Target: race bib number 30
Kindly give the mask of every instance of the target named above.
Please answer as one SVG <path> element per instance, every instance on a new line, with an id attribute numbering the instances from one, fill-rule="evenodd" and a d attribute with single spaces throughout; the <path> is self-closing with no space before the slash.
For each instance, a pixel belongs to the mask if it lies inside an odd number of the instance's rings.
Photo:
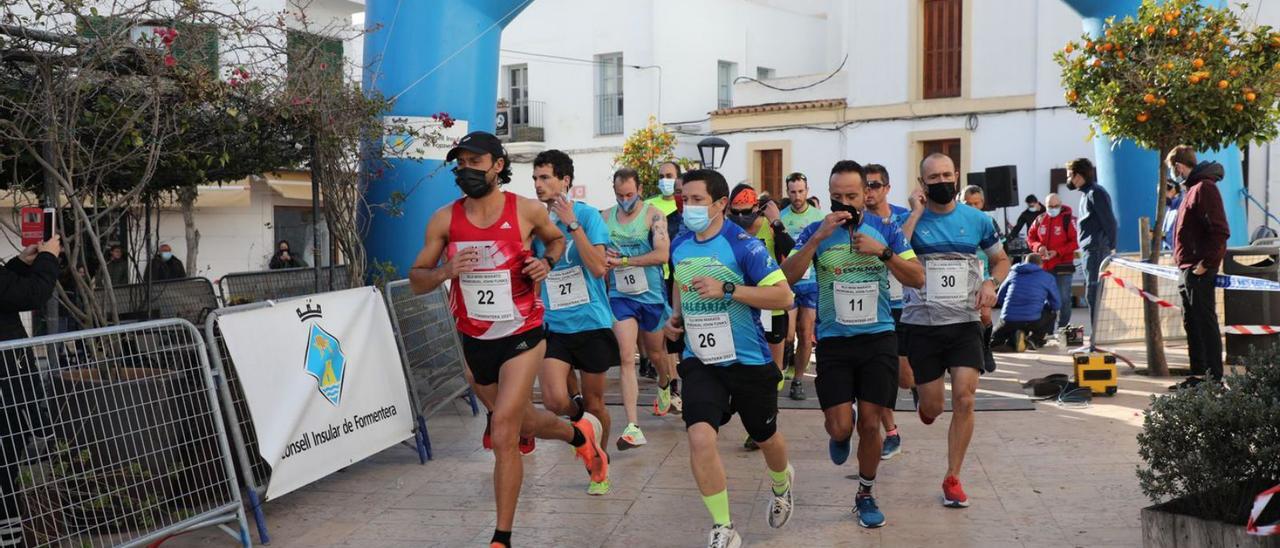
<path id="1" fill-rule="evenodd" d="M 615 286 L 619 292 L 630 295 L 636 295 L 644 293 L 649 290 L 648 282 L 646 274 L 642 267 L 628 267 L 614 269 L 615 279 Z"/>
<path id="2" fill-rule="evenodd" d="M 546 284 L 549 300 L 549 308 L 553 311 L 588 303 L 590 299 L 582 269 L 579 265 L 574 267 L 551 271 L 546 279 Z"/>
<path id="3" fill-rule="evenodd" d="M 926 285 L 927 299 L 932 302 L 947 303 L 953 303 L 964 302 L 970 296 L 969 283 L 969 266 L 965 260 L 936 260 L 928 262 Z"/>
<path id="4" fill-rule="evenodd" d="M 733 361 L 737 359 L 731 328 L 730 320 L 727 313 L 703 315 L 691 315 L 685 317 L 685 328 L 687 333 L 689 346 L 694 355 L 705 364 L 713 364 Z"/>
<path id="5" fill-rule="evenodd" d="M 834 281 L 833 285 L 834 301 L 837 318 L 837 322 L 844 325 L 862 325 L 876 322 L 878 311 L 879 288 L 877 282 L 849 283 Z"/>
<path id="6" fill-rule="evenodd" d="M 459 282 L 469 318 L 484 321 L 509 321 L 515 318 L 510 277 L 510 271 L 501 271 L 464 273 L 459 276 Z"/>

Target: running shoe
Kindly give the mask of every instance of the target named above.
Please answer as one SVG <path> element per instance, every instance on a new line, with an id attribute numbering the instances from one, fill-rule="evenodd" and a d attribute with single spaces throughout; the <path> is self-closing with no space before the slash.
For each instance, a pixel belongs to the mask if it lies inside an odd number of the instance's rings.
<path id="1" fill-rule="evenodd" d="M 958 478 L 954 476 L 948 476 L 944 481 L 942 485 L 943 491 L 943 506 L 950 508 L 967 508 L 970 504 Z"/>
<path id="2" fill-rule="evenodd" d="M 768 517 L 768 522 L 771 527 L 776 529 L 784 526 L 789 520 L 792 514 L 793 506 L 794 469 L 789 463 L 786 472 L 788 479 L 788 489 L 781 495 L 773 494 Z"/>
<path id="3" fill-rule="evenodd" d="M 682 414 L 683 410 L 683 401 L 681 395 L 673 389 L 671 399 L 671 410 L 676 414 Z M 674 381 L 672 381 L 674 386 Z"/>
<path id="4" fill-rule="evenodd" d="M 885 525 L 885 517 L 878 507 L 874 497 L 869 493 L 861 493 L 856 496 L 854 512 L 858 517 L 859 525 L 865 528 L 878 528 Z"/>
<path id="5" fill-rule="evenodd" d="M 784 381 L 792 381 L 795 377 L 795 371 L 794 366 L 788 366 L 784 371 Z"/>
<path id="6" fill-rule="evenodd" d="M 781 379 L 778 381 L 777 388 L 777 392 L 779 393 L 783 392 L 784 389 L 787 381 L 785 379 Z"/>
<path id="7" fill-rule="evenodd" d="M 598 483 L 607 481 L 608 477 L 609 460 L 601 445 L 602 424 L 592 413 L 584 413 L 583 418 L 574 424 L 583 434 L 588 442 L 574 449 L 576 454 L 584 463 L 590 475 L 592 482 Z"/>
<path id="8" fill-rule="evenodd" d="M 802 401 L 807 399 L 803 382 L 797 379 L 792 381 L 789 395 L 792 400 Z"/>
<path id="9" fill-rule="evenodd" d="M 656 369 L 648 358 L 642 356 L 639 361 L 639 376 L 650 379 L 657 379 L 658 375 Z"/>
<path id="10" fill-rule="evenodd" d="M 896 434 L 891 436 L 886 436 L 883 443 L 881 459 L 884 460 L 888 460 L 901 453 L 901 443 L 900 434 Z"/>
<path id="11" fill-rule="evenodd" d="M 759 446 L 755 440 L 754 440 L 748 435 L 745 440 L 743 444 L 744 449 L 751 451 L 758 450 Z"/>
<path id="12" fill-rule="evenodd" d="M 834 439 L 829 439 L 829 455 L 833 463 L 837 465 L 843 465 L 847 460 L 851 452 L 851 438 L 841 442 Z"/>
<path id="13" fill-rule="evenodd" d="M 621 451 L 638 447 L 646 444 L 647 442 L 641 429 L 636 425 L 632 423 L 627 425 L 623 432 L 616 442 L 617 448 Z"/>
<path id="14" fill-rule="evenodd" d="M 522 436 L 519 441 L 519 449 L 522 455 L 528 455 L 534 453 L 536 449 L 536 439 L 533 437 L 524 437 Z"/>
<path id="15" fill-rule="evenodd" d="M 588 494 L 594 496 L 600 496 L 608 494 L 611 488 L 611 483 L 608 479 L 602 482 L 596 482 L 594 481 L 590 482 L 587 491 Z"/>
<path id="16" fill-rule="evenodd" d="M 741 538 L 731 524 L 726 525 L 715 525 L 709 534 L 707 548 L 739 548 L 742 544 Z"/>
<path id="17" fill-rule="evenodd" d="M 670 386 L 665 388 L 659 387 L 657 396 L 655 398 L 653 405 L 653 415 L 658 416 L 666 416 L 670 411 L 672 400 Z"/>
<path id="18" fill-rule="evenodd" d="M 492 450 L 491 432 L 491 414 L 486 419 L 486 427 L 483 434 L 482 439 L 482 445 L 483 449 L 490 451 Z"/>

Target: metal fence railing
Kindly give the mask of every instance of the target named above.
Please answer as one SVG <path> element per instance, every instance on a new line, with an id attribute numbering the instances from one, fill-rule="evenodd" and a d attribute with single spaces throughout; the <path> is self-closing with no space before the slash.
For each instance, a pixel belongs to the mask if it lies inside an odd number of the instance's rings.
<path id="1" fill-rule="evenodd" d="M 218 299 L 211 282 L 202 276 L 182 279 L 157 281 L 116 286 L 112 290 L 121 322 L 126 323 L 153 319 L 170 318 L 181 318 L 195 325 L 201 325 L 206 314 L 219 306 Z M 108 301 L 108 291 L 104 288 L 96 289 L 98 301 L 107 306 Z"/>
<path id="2" fill-rule="evenodd" d="M 410 392 L 419 417 L 425 419 L 457 397 L 467 395 L 473 414 L 478 413 L 478 407 L 465 379 L 463 357 L 444 288 L 422 295 L 415 295 L 405 279 L 386 284 L 385 296 L 409 383 Z M 426 450 L 430 456 L 430 441 L 425 439 Z M 425 425 L 419 425 L 420 432 L 427 432 Z"/>
<path id="3" fill-rule="evenodd" d="M 224 305 L 230 306 L 300 296 L 315 293 L 315 269 L 309 267 L 299 268 L 233 273 L 225 275 L 218 281 Z M 348 265 L 337 265 L 329 267 L 322 267 L 320 275 L 321 292 L 351 288 Z"/>
<path id="4" fill-rule="evenodd" d="M 1099 269 L 1100 275 L 1109 271 L 1112 275 L 1101 280 L 1098 298 L 1099 306 L 1091 342 L 1096 345 L 1107 345 L 1142 342 L 1148 337 L 1144 319 L 1144 298 L 1130 290 L 1120 286 L 1120 282 L 1130 288 L 1142 288 L 1142 273 L 1134 269 L 1117 264 L 1107 257 Z M 1180 341 L 1186 339 L 1181 308 L 1160 307 L 1159 317 L 1164 341 Z M 1182 307 L 1176 280 L 1157 278 L 1157 297 L 1177 307 Z M 1223 291 L 1220 287 L 1217 291 L 1217 302 L 1219 318 L 1223 317 Z M 1169 254 L 1161 256 L 1160 265 L 1172 265 L 1172 259 Z M 1133 260 L 1141 260 L 1136 252 L 1116 255 Z"/>
<path id="5" fill-rule="evenodd" d="M 0 477 L 0 540 L 6 546 L 146 546 L 197 527 L 218 526 L 248 547 L 247 526 L 212 373 L 201 337 L 191 324 L 178 318 L 10 341 L 0 344 L 0 460 L 4 469 Z"/>
<path id="6" fill-rule="evenodd" d="M 209 314 L 204 325 L 204 335 L 209 354 L 209 364 L 223 381 L 218 385 L 219 396 L 228 426 L 228 437 L 231 441 L 236 458 L 235 463 L 240 478 L 244 482 L 261 544 L 269 543 L 269 536 L 261 506 L 263 496 L 271 474 L 270 468 L 258 450 L 257 435 L 240 379 L 237 373 L 218 324 L 219 317 L 224 314 L 267 307 L 268 303 L 259 302 L 218 309 Z"/>

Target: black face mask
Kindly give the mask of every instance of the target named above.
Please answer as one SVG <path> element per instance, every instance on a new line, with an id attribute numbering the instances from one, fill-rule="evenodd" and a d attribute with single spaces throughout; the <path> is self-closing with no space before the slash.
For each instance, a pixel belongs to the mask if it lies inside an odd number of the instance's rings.
<path id="1" fill-rule="evenodd" d="M 493 186 L 486 180 L 486 172 L 481 170 L 472 168 L 458 167 L 453 170 L 455 177 L 455 182 L 465 195 L 471 198 L 476 199 L 482 198 L 492 192 Z"/>
<path id="2" fill-rule="evenodd" d="M 956 184 L 953 182 L 941 182 L 941 183 L 926 184 L 926 195 L 929 200 L 940 205 L 944 205 L 953 201 L 956 195 Z"/>
<path id="3" fill-rule="evenodd" d="M 851 215 L 851 219 L 845 223 L 844 227 L 855 228 L 859 227 L 862 220 L 862 212 L 854 207 L 845 204 L 839 201 L 833 200 L 831 208 L 832 212 L 846 212 Z"/>
<path id="4" fill-rule="evenodd" d="M 744 229 L 749 230 L 753 227 L 759 215 L 755 213 L 731 213 L 727 216 L 730 220 Z"/>

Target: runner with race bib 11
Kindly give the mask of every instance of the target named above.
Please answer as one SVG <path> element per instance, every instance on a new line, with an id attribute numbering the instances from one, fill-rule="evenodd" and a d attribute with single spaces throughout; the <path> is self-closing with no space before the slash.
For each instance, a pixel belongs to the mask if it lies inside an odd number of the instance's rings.
<path id="1" fill-rule="evenodd" d="M 952 396 L 952 417 L 948 438 L 948 464 L 942 487 L 944 506 L 956 508 L 968 507 L 969 501 L 958 478 L 973 433 L 975 396 L 984 361 L 983 328 L 980 322 L 980 308 L 994 306 L 997 288 L 1009 272 L 1010 262 L 998 240 L 990 218 L 980 211 L 956 202 L 958 174 L 950 157 L 936 152 L 926 157 L 920 164 L 920 185 L 911 196 L 912 214 L 902 229 L 925 268 L 925 283 L 922 289 L 906 288 L 902 318 L 910 362 L 919 396 L 917 411 L 924 425 L 932 424 L 944 409 L 944 373 L 950 373 Z M 991 278 L 984 279 L 978 251 L 986 251 L 989 260 Z"/>
<path id="2" fill-rule="evenodd" d="M 762 242 L 725 218 L 729 204 L 729 186 L 722 175 L 712 170 L 694 170 L 685 174 L 683 189 L 683 222 L 689 230 L 677 237 L 671 248 L 675 282 L 674 313 L 664 330 L 669 341 L 684 337 L 687 342 L 678 371 L 684 383 L 684 416 L 689 442 L 693 475 L 714 523 L 707 542 L 710 548 L 740 547 L 742 541 L 731 522 L 725 472 L 717 447 L 717 430 L 737 412 L 749 436 L 756 441 L 765 456 L 772 493 L 767 519 L 770 527 L 781 528 L 790 518 L 793 506 L 792 485 L 795 472 L 788 461 L 786 443 L 777 428 L 777 385 L 783 374 L 773 363 L 759 319 L 760 309 L 784 309 L 794 298 L 784 275 Z"/>

